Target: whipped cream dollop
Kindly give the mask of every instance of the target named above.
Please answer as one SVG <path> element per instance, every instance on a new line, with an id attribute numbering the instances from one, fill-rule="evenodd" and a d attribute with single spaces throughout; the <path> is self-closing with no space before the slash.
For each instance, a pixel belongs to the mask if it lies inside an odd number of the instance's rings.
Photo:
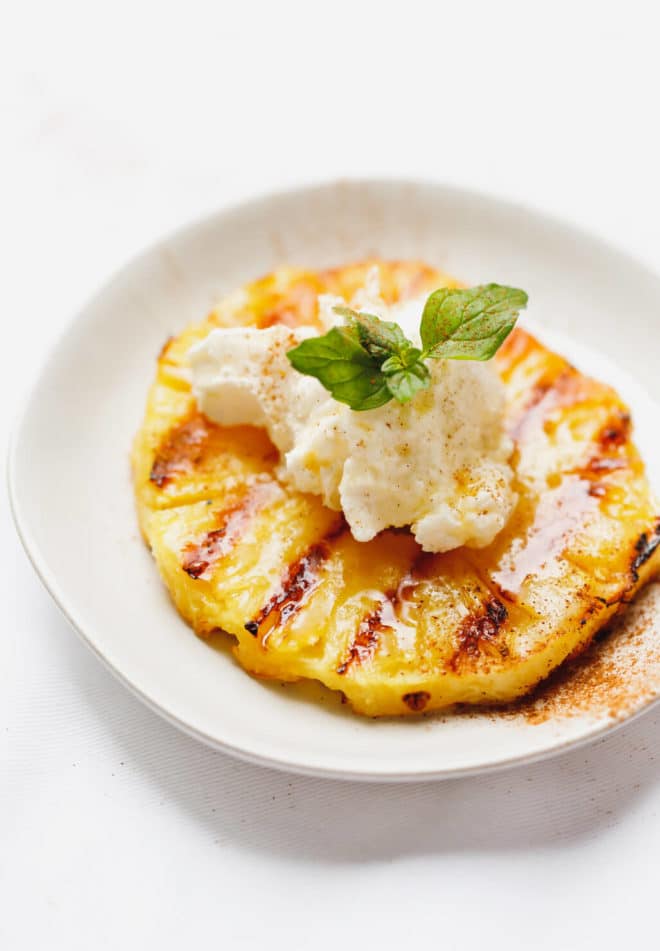
<path id="1" fill-rule="evenodd" d="M 503 427 L 504 387 L 492 363 L 461 360 L 428 360 L 432 383 L 404 406 L 393 400 L 374 410 L 356 411 L 334 400 L 317 379 L 295 371 L 286 356 L 288 350 L 319 331 L 315 328 L 274 326 L 267 329 L 240 327 L 215 329 L 190 351 L 193 392 L 202 413 L 224 426 L 246 424 L 264 427 L 280 454 L 277 478 L 298 490 L 319 495 L 328 507 L 342 511 L 355 539 L 367 542 L 385 528 L 409 526 L 424 551 L 442 552 L 464 545 L 480 548 L 489 544 L 508 521 L 516 501 L 509 462 L 513 446 Z M 349 304 L 400 324 L 407 336 L 416 343 L 425 297 L 387 306 L 381 298 L 376 270 Z M 343 322 L 332 308 L 347 301 L 324 294 L 319 297 L 319 319 L 327 329 Z"/>

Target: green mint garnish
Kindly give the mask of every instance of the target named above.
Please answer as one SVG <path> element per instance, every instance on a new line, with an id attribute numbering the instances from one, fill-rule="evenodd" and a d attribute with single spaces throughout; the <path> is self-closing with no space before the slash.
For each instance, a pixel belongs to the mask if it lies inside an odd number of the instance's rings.
<path id="1" fill-rule="evenodd" d="M 514 327 L 520 310 L 525 308 L 528 298 L 524 290 L 493 284 L 486 284 L 467 289 L 452 289 L 442 288 L 432 293 L 427 300 L 423 312 L 420 329 L 420 334 L 426 355 L 433 358 L 487 360 L 493 356 Z"/>
<path id="2" fill-rule="evenodd" d="M 431 375 L 425 360 L 433 359 L 488 360 L 493 356 L 514 327 L 520 310 L 526 306 L 528 298 L 525 291 L 495 284 L 488 284 L 466 289 L 439 288 L 429 296 L 424 306 L 420 329 L 423 351 L 414 346 L 397 324 L 344 306 L 333 309 L 347 320 L 347 325 L 334 328 L 324 335 L 308 339 L 286 353 L 292 365 L 299 372 L 316 377 L 335 399 L 358 411 L 376 408 L 395 398 L 400 403 L 408 403 L 417 392 L 430 386 Z"/>

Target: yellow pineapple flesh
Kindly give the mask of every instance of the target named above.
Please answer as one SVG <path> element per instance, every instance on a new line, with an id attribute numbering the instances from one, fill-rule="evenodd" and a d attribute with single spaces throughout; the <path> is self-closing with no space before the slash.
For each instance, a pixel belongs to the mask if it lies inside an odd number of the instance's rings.
<path id="1" fill-rule="evenodd" d="M 380 267 L 383 297 L 388 303 L 456 282 L 418 262 L 364 262 L 318 273 L 284 268 L 232 294 L 205 320 L 164 345 L 132 456 L 140 526 L 178 610 L 202 638 L 221 629 L 234 637 L 237 660 L 252 674 L 284 681 L 312 678 L 343 693 L 356 712 L 373 716 L 418 713 L 462 703 L 504 702 L 524 694 L 567 658 L 579 652 L 660 566 L 660 520 L 640 458 L 632 442 L 630 414 L 613 389 L 585 376 L 522 330 L 515 330 L 494 359 L 507 391 L 506 426 L 515 442 L 514 464 L 519 502 L 510 522 L 487 549 L 462 548 L 440 555 L 424 554 L 407 531 L 386 531 L 367 544 L 354 541 L 340 513 L 325 509 L 320 500 L 280 485 L 273 474 L 278 456 L 264 431 L 250 427 L 221 428 L 204 418 L 196 408 L 186 373 L 186 355 L 191 345 L 217 326 L 315 324 L 318 293 L 336 293 L 350 299 L 375 263 Z"/>

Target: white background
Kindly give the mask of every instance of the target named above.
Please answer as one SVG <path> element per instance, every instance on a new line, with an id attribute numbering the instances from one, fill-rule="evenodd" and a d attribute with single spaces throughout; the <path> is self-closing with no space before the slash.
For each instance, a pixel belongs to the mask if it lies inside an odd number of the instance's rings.
<path id="1" fill-rule="evenodd" d="M 5 6 L 0 2 L 0 278 L 2 337 L 0 424 L 3 440 L 22 394 L 51 342 L 98 284 L 137 250 L 189 218 L 272 187 L 346 175 L 415 175 L 481 188 L 571 218 L 656 266 L 660 258 L 658 26 L 650 3 L 359 3 L 123 3 L 23 2 Z M 20 550 L 2 497 L 0 581 L 4 619 L 0 641 L 0 946 L 4 949 L 287 947 L 613 948 L 655 945 L 660 837 L 660 714 L 652 713 L 596 745 L 543 764 L 479 779 L 415 786 L 361 786 L 297 778 L 238 763 L 188 740 L 145 709 L 106 673 L 60 618 Z M 659 348 L 657 328 L 639 346 Z"/>

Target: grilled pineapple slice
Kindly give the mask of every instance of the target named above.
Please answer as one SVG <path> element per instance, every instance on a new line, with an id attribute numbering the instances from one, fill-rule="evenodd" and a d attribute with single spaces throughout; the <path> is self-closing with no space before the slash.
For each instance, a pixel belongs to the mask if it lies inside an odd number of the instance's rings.
<path id="1" fill-rule="evenodd" d="M 273 476 L 277 455 L 263 430 L 247 427 L 224 429 L 209 422 L 196 409 L 185 371 L 187 349 L 216 325 L 315 323 L 317 293 L 338 293 L 349 299 L 374 263 L 380 264 L 383 295 L 390 302 L 454 282 L 423 264 L 370 262 L 314 273 L 285 268 L 233 294 L 199 326 L 192 327 L 165 345 L 132 456 L 140 525 L 178 610 L 202 638 L 219 629 L 234 635 L 237 660 L 251 673 L 284 681 L 313 678 L 343 693 L 356 712 L 369 715 L 407 714 L 456 704 L 509 701 L 525 693 L 569 656 L 581 651 L 604 624 L 648 579 L 660 560 L 660 521 L 631 433 L 630 414 L 611 388 L 584 376 L 521 329 L 514 331 L 495 359 L 507 391 L 507 426 L 515 442 L 514 465 L 520 502 L 510 522 L 488 549 L 462 549 L 439 555 L 424 554 L 407 531 L 386 531 L 368 544 L 354 541 L 340 514 L 324 508 L 318 499 L 283 488 Z"/>

